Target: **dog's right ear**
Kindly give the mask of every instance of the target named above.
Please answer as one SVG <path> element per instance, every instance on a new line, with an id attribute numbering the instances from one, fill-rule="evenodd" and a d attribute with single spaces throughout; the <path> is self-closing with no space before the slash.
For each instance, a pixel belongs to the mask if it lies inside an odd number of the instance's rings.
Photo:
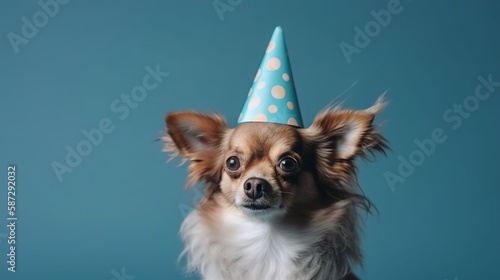
<path id="1" fill-rule="evenodd" d="M 220 174 L 220 167 L 219 160 L 221 152 L 221 144 L 228 130 L 228 128 L 224 118 L 218 115 L 210 115 L 189 111 L 168 113 L 166 116 L 167 136 L 162 139 L 165 142 L 164 151 L 169 152 L 173 158 L 179 155 L 190 161 L 188 185 L 194 185 L 202 180 L 209 181 L 217 181 Z"/>

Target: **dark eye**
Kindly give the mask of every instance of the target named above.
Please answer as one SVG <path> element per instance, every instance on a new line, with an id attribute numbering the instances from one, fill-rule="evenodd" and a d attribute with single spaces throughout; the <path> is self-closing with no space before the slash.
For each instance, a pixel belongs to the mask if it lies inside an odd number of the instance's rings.
<path id="1" fill-rule="evenodd" d="M 238 157 L 236 156 L 230 156 L 226 161 L 226 167 L 228 171 L 233 172 L 237 171 L 240 167 L 240 161 Z"/>
<path id="2" fill-rule="evenodd" d="M 289 173 L 293 172 L 298 168 L 298 164 L 296 160 L 293 158 L 288 156 L 286 157 L 285 157 L 280 160 L 279 167 L 285 172 Z"/>

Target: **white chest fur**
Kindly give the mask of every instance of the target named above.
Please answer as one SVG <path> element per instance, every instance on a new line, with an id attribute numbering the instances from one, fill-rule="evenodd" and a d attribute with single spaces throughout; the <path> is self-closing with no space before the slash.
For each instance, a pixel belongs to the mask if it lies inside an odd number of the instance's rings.
<path id="1" fill-rule="evenodd" d="M 235 279 L 257 279 L 261 280 L 270 279 L 289 279 L 294 272 L 295 267 L 294 262 L 298 255 L 312 244 L 318 241 L 319 236 L 284 230 L 267 221 L 251 218 L 234 209 L 218 221 L 218 226 L 209 225 L 195 210 L 187 217 L 182 226 L 181 233 L 186 245 L 184 252 L 188 258 L 188 269 L 197 270 L 208 280 Z"/>

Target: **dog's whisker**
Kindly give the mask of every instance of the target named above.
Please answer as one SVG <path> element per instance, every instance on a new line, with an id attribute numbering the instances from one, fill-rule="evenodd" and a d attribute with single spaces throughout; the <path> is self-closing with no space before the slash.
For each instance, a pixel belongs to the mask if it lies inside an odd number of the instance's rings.
<path id="1" fill-rule="evenodd" d="M 283 191 L 279 192 L 282 194 L 286 194 L 295 195 L 295 193 L 291 192 Z"/>

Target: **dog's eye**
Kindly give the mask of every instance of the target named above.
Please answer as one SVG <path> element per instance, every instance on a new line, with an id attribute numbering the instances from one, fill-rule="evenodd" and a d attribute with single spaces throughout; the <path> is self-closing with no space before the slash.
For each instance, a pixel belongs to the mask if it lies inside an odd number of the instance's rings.
<path id="1" fill-rule="evenodd" d="M 238 157 L 236 156 L 230 156 L 226 161 L 226 167 L 230 172 L 234 172 L 238 170 L 240 167 L 240 161 Z"/>
<path id="2" fill-rule="evenodd" d="M 279 167 L 285 172 L 289 173 L 293 172 L 297 169 L 298 165 L 297 161 L 293 158 L 288 156 L 286 157 L 285 157 L 280 160 Z"/>

